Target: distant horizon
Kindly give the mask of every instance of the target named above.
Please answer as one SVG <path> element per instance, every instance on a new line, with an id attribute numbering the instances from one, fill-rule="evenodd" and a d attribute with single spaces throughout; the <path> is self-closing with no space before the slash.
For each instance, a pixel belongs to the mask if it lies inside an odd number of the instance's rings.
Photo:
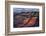
<path id="1" fill-rule="evenodd" d="M 39 12 L 39 9 L 35 8 L 13 8 L 13 12 L 19 13 L 24 12 L 33 12 L 31 11 L 35 12 L 35 11 Z"/>

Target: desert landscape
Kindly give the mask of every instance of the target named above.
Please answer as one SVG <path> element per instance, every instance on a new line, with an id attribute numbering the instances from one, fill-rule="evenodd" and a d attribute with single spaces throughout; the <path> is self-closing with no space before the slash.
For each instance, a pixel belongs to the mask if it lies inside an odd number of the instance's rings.
<path id="1" fill-rule="evenodd" d="M 15 13 L 14 11 L 14 27 L 38 27 L 39 25 L 39 12 L 27 12 Z"/>
<path id="2" fill-rule="evenodd" d="M 39 27 L 39 9 L 33 8 L 14 8 L 13 11 L 13 26 L 14 28 L 25 27 Z"/>

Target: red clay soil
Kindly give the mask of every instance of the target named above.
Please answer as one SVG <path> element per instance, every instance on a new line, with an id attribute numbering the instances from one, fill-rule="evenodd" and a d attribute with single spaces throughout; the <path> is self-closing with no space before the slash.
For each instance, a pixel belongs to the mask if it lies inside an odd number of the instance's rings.
<path id="1" fill-rule="evenodd" d="M 34 24 L 36 21 L 36 17 L 35 17 L 30 18 L 32 19 L 28 18 L 26 20 L 25 19 L 23 23 L 27 25 L 31 25 L 30 26 L 34 25 Z"/>

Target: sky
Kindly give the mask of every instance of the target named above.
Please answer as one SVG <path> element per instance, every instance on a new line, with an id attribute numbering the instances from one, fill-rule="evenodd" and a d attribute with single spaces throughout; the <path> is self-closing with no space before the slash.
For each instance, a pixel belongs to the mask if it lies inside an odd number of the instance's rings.
<path id="1" fill-rule="evenodd" d="M 13 12 L 19 13 L 24 12 L 36 11 L 39 11 L 39 9 L 33 8 L 13 8 Z"/>

